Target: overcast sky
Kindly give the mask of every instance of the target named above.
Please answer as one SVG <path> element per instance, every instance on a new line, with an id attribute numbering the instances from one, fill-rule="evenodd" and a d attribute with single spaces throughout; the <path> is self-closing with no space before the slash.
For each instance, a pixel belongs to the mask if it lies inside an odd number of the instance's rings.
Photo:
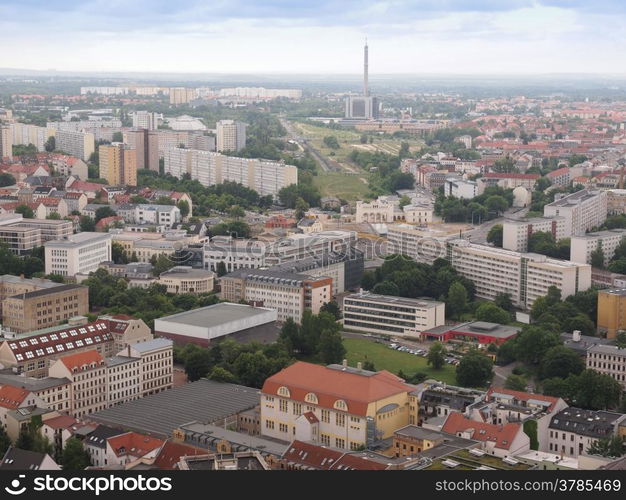
<path id="1" fill-rule="evenodd" d="M 215 73 L 318 73 L 356 74 L 362 71 L 362 44 L 367 35 L 370 48 L 370 73 L 375 74 L 404 73 L 530 74 L 547 73 L 599 73 L 626 74 L 626 0 L 390 0 L 386 1 L 366 0 L 272 0 L 0 0 L 0 67 L 46 70 L 87 71 L 149 71 Z"/>

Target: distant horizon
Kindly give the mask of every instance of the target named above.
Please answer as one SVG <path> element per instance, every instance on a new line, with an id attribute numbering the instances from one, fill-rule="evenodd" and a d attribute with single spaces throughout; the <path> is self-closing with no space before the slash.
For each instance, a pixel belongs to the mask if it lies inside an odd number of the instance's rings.
<path id="1" fill-rule="evenodd" d="M 554 0 L 451 0 L 444 2 L 433 0 L 395 0 L 391 2 L 376 0 L 320 0 L 313 4 L 295 0 L 234 0 L 208 3 L 197 0 L 134 0 L 0 0 L 0 45 L 12 48 L 4 52 L 2 64 L 9 68 L 37 71 L 127 73 L 237 74 L 308 75 L 359 74 L 362 69 L 362 47 L 367 36 L 370 50 L 370 72 L 374 75 L 412 75 L 435 74 L 486 75 L 575 74 L 603 75 L 624 74 L 616 68 L 626 68 L 626 4 L 619 0 L 597 0 L 593 2 Z"/>

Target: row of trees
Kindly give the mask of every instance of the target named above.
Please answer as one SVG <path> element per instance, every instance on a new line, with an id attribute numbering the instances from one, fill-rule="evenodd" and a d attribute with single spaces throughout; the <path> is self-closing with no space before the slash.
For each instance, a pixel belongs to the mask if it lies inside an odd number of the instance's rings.
<path id="1" fill-rule="evenodd" d="M 484 193 L 471 199 L 462 199 L 451 196 L 445 196 L 442 187 L 438 192 L 434 207 L 435 214 L 439 215 L 447 222 L 464 222 L 481 223 L 485 221 L 499 216 L 511 206 L 513 202 L 513 194 L 511 189 L 504 189 L 498 186 L 490 186 L 485 189 Z"/>
<path id="2" fill-rule="evenodd" d="M 89 303 L 92 308 L 100 310 L 104 313 L 125 314 L 144 320 L 149 326 L 153 326 L 154 319 L 164 316 L 217 303 L 219 300 L 215 294 L 168 294 L 164 285 L 153 284 L 148 289 L 138 288 L 129 288 L 126 280 L 110 275 L 105 269 L 97 269 L 83 284 L 89 287 Z"/>

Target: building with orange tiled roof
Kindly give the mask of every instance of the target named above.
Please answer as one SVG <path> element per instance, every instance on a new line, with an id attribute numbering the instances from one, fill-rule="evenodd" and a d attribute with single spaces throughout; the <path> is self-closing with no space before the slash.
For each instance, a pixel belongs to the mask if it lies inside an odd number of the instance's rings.
<path id="1" fill-rule="evenodd" d="M 78 418 L 103 409 L 107 408 L 107 368 L 103 358 L 95 349 L 62 356 L 49 367 L 49 376 L 69 379 L 72 383 L 72 396 L 71 413 L 74 417 Z"/>
<path id="2" fill-rule="evenodd" d="M 530 450 L 530 439 L 528 435 L 524 433 L 522 425 L 518 423 L 494 424 L 469 419 L 462 414 L 457 412 L 449 414 L 442 428 L 442 432 L 450 434 L 466 439 L 471 439 L 480 442 L 482 450 L 491 455 L 502 458 L 513 455 L 524 453 Z"/>
<path id="3" fill-rule="evenodd" d="M 106 465 L 110 466 L 115 465 L 125 465 L 138 459 L 143 458 L 152 458 L 156 457 L 164 442 L 163 440 L 134 432 L 130 432 L 120 435 L 108 438 L 106 448 Z"/>
<path id="4" fill-rule="evenodd" d="M 417 424 L 418 397 L 413 394 L 414 387 L 407 384 L 400 378 L 387 371 L 373 372 L 343 365 L 330 365 L 326 367 L 304 362 L 297 362 L 266 379 L 262 390 L 261 401 L 261 431 L 263 435 L 283 440 L 295 439 L 345 450 L 357 450 L 374 440 L 390 437 L 397 428 L 410 424 Z"/>

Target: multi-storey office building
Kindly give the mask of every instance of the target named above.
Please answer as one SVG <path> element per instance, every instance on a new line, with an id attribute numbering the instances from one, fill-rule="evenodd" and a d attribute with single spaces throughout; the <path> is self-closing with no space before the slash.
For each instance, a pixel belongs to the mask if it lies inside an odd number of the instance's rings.
<path id="1" fill-rule="evenodd" d="M 584 189 L 558 199 L 551 203 L 544 206 L 544 217 L 555 217 L 560 216 L 565 217 L 566 237 L 581 235 L 592 228 L 601 226 L 607 218 L 608 204 L 608 197 L 606 191 L 595 191 Z"/>
<path id="2" fill-rule="evenodd" d="M 346 329 L 375 333 L 406 336 L 418 336 L 420 332 L 445 324 L 445 303 L 441 302 L 373 294 L 368 292 L 354 293 L 343 298 L 343 323 Z"/>
<path id="3" fill-rule="evenodd" d="M 72 277 L 79 273 L 84 274 L 97 270 L 100 263 L 111 260 L 111 234 L 105 233 L 82 232 L 71 236 L 64 240 L 49 241 L 45 243 L 45 268 L 46 274 L 57 274 Z"/>
<path id="4" fill-rule="evenodd" d="M 87 314 L 89 310 L 88 295 L 88 288 L 80 285 L 67 284 L 56 287 L 29 292 L 4 299 L 2 306 L 2 321 L 3 327 L 17 333 L 32 331 L 60 324 L 75 316 Z"/>

